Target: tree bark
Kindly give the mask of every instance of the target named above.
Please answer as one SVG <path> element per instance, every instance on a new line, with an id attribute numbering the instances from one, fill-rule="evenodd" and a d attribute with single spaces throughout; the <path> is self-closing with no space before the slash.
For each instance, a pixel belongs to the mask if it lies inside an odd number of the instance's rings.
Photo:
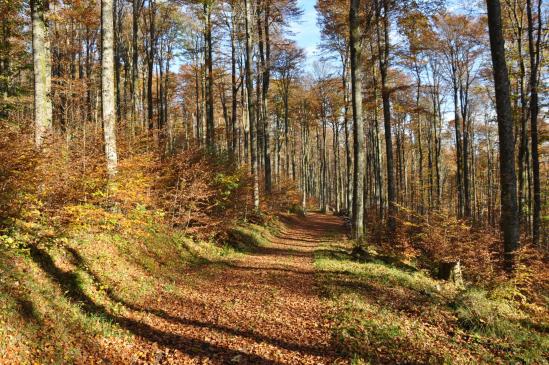
<path id="1" fill-rule="evenodd" d="M 143 0 L 133 0 L 132 19 L 132 59 L 131 80 L 131 84 L 132 114 L 131 118 L 132 130 L 135 126 L 137 121 L 137 93 L 138 71 L 139 54 L 138 45 L 139 17 L 139 15 Z"/>
<path id="2" fill-rule="evenodd" d="M 110 179 L 115 178 L 117 171 L 117 155 L 115 129 L 116 120 L 115 105 L 114 65 L 114 37 L 113 0 L 101 0 L 101 78 L 102 100 L 102 115 L 105 144 L 105 151 L 107 166 L 107 173 Z"/>
<path id="3" fill-rule="evenodd" d="M 233 6 L 231 17 L 231 33 L 230 35 L 231 45 L 231 95 L 232 99 L 231 104 L 231 140 L 229 152 L 234 159 L 235 155 L 237 141 L 236 136 L 237 114 L 237 100 L 238 90 L 236 81 L 237 77 L 236 72 L 236 35 L 235 10 Z"/>
<path id="4" fill-rule="evenodd" d="M 154 65 L 154 61 L 156 54 L 156 40 L 155 21 L 156 9 L 155 0 L 149 0 L 149 48 L 147 58 L 147 68 L 148 72 L 147 79 L 147 113 L 148 127 L 156 137 L 157 134 L 154 118 L 153 91 L 153 81 Z"/>
<path id="5" fill-rule="evenodd" d="M 254 207 L 258 212 L 260 206 L 258 169 L 257 152 L 256 119 L 256 103 L 254 98 L 253 79 L 251 64 L 253 55 L 252 30 L 251 24 L 252 22 L 252 11 L 249 0 L 244 0 L 245 10 L 246 43 L 245 47 L 246 51 L 245 60 L 246 84 L 248 103 L 248 115 L 250 131 L 250 140 L 251 170 L 253 181 L 253 199 Z"/>
<path id="6" fill-rule="evenodd" d="M 49 10 L 49 0 L 31 0 L 32 26 L 33 63 L 34 69 L 34 110 L 35 132 L 35 143 L 36 147 L 41 147 L 45 137 L 52 131 L 52 115 L 53 111 L 52 107 L 51 90 L 51 54 L 49 28 L 47 18 Z"/>
<path id="7" fill-rule="evenodd" d="M 392 141 L 391 114 L 390 95 L 387 85 L 389 62 L 389 18 L 389 5 L 387 0 L 383 0 L 383 6 L 384 12 L 382 21 L 383 31 L 383 42 L 384 40 L 383 51 L 381 48 L 381 39 L 379 19 L 378 20 L 378 37 L 379 59 L 381 78 L 382 96 L 384 123 L 386 151 L 387 187 L 388 210 L 387 225 L 388 233 L 393 234 L 396 228 L 396 196 L 394 176 L 394 167 Z M 378 18 L 380 15 L 380 10 L 378 10 Z"/>
<path id="8" fill-rule="evenodd" d="M 364 188 L 364 162 L 365 158 L 364 145 L 364 130 L 362 110 L 362 80 L 360 68 L 362 52 L 361 37 L 361 30 L 359 22 L 359 18 L 360 0 L 351 0 L 349 16 L 350 32 L 351 76 L 352 99 L 354 143 L 354 163 L 353 186 L 353 236 L 359 242 L 363 240 L 365 231 L 363 222 L 364 212 L 364 204 L 363 200 Z"/>
<path id="9" fill-rule="evenodd" d="M 519 218 L 517 204 L 516 179 L 514 161 L 514 150 L 513 123 L 511 107 L 509 79 L 505 56 L 505 46 L 502 29 L 501 8 L 499 0 L 487 0 L 488 22 L 495 88 L 496 104 L 500 150 L 500 173 L 501 195 L 501 230 L 503 235 L 505 268 L 510 272 L 513 268 L 513 257 L 519 243 Z"/>
<path id="10" fill-rule="evenodd" d="M 214 118 L 213 75 L 212 28 L 211 16 L 212 2 L 209 0 L 204 2 L 205 30 L 204 28 L 205 49 L 206 83 L 205 88 L 206 100 L 206 142 L 207 148 L 211 151 L 215 151 L 215 127 Z"/>
<path id="11" fill-rule="evenodd" d="M 263 21 L 258 15 L 258 21 L 259 49 L 262 75 L 261 82 L 262 87 L 261 91 L 261 117 L 263 129 L 263 151 L 264 163 L 265 185 L 265 193 L 270 194 L 272 190 L 272 172 L 271 165 L 270 142 L 270 132 L 269 113 L 268 94 L 270 85 L 271 65 L 271 59 L 270 29 L 269 25 L 270 15 L 270 4 L 269 0 L 264 0 L 262 9 Z M 258 0 L 258 8 L 263 3 Z"/>
<path id="12" fill-rule="evenodd" d="M 528 36 L 530 63 L 530 106 L 531 140 L 533 180 L 533 196 L 534 200 L 533 213 L 533 243 L 537 245 L 540 240 L 541 214 L 541 191 L 540 174 L 538 130 L 537 120 L 539 111 L 538 90 L 538 71 L 540 51 L 541 18 L 542 14 L 538 10 L 538 37 L 536 42 L 534 42 L 534 29 L 531 0 L 527 0 Z M 541 9 L 541 0 L 538 0 L 538 9 Z"/>

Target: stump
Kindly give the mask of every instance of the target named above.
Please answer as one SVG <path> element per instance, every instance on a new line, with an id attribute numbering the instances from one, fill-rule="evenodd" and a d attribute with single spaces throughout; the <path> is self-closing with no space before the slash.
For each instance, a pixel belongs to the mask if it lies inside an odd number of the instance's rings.
<path id="1" fill-rule="evenodd" d="M 447 262 L 440 262 L 438 272 L 438 279 L 452 282 L 459 288 L 464 288 L 464 285 L 461 266 L 460 261 L 455 261 L 451 262 L 445 261 Z"/>

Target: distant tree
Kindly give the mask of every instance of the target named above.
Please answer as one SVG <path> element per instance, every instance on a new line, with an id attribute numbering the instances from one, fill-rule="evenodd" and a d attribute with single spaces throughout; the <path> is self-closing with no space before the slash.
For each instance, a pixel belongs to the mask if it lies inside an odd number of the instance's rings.
<path id="1" fill-rule="evenodd" d="M 352 146 L 350 142 L 350 138 L 351 132 L 350 128 L 349 77 L 350 59 L 348 20 L 348 16 L 346 16 L 346 10 L 349 5 L 349 1 L 319 0 L 317 3 L 316 8 L 320 15 L 318 22 L 321 28 L 322 43 L 320 47 L 329 52 L 335 52 L 340 60 L 342 66 L 341 71 L 344 105 L 344 123 L 345 167 L 346 171 L 344 188 L 346 196 L 344 202 L 345 208 L 350 212 L 352 211 L 353 191 L 352 192 L 353 169 Z"/>
<path id="2" fill-rule="evenodd" d="M 148 12 L 146 18 L 148 22 L 148 36 L 147 40 L 148 44 L 146 56 L 147 72 L 147 115 L 148 127 L 153 133 L 155 137 L 155 141 L 157 142 L 158 124 L 158 120 L 154 118 L 154 103 L 153 90 L 154 66 L 157 50 L 156 18 L 157 10 L 156 0 L 148 0 Z"/>
<path id="3" fill-rule="evenodd" d="M 131 82 L 130 86 L 132 111 L 132 129 L 137 124 L 137 114 L 138 113 L 137 106 L 137 95 L 139 60 L 139 49 L 138 45 L 139 29 L 139 17 L 145 0 L 132 0 L 132 35 L 131 48 L 132 52 L 131 73 Z"/>
<path id="4" fill-rule="evenodd" d="M 479 64 L 478 60 L 484 50 L 481 40 L 484 30 L 483 24 L 477 19 L 463 15 L 457 15 L 446 13 L 435 18 L 439 46 L 438 49 L 442 54 L 445 60 L 447 78 L 450 80 L 454 107 L 454 123 L 456 154 L 457 214 L 467 218 L 471 216 L 470 158 L 471 152 L 471 115 L 470 111 L 471 105 L 470 95 L 472 86 L 477 74 Z"/>
<path id="5" fill-rule="evenodd" d="M 283 136 L 282 142 L 278 134 L 275 135 L 275 146 L 284 144 L 284 155 L 285 167 L 283 170 L 288 178 L 290 175 L 290 148 L 289 144 L 290 136 L 290 101 L 292 90 L 292 84 L 298 82 L 298 78 L 300 71 L 300 66 L 305 59 L 305 55 L 303 49 L 297 47 L 292 41 L 288 43 L 279 45 L 274 51 L 273 69 L 278 79 L 278 85 L 277 92 L 282 102 Z M 279 160 L 279 156 L 274 157 Z M 276 165 L 281 165 L 278 161 Z"/>

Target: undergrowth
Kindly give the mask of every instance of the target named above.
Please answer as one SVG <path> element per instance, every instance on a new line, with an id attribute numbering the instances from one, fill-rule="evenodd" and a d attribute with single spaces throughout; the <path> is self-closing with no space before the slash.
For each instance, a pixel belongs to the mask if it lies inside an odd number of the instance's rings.
<path id="1" fill-rule="evenodd" d="M 102 354 L 114 363 L 132 363 L 136 355 L 136 335 L 148 330 L 136 313 L 164 294 L 183 296 L 182 288 L 194 285 L 188 273 L 205 265 L 234 259 L 243 253 L 238 247 L 223 243 L 232 231 L 240 231 L 244 247 L 247 240 L 260 245 L 263 235 L 277 225 L 267 215 L 256 218 L 258 224 L 245 223 L 251 218 L 245 197 L 248 184 L 248 176 L 221 156 L 212 156 L 198 150 L 190 150 L 167 156 L 151 151 L 146 151 L 121 139 L 118 179 L 107 186 L 99 136 L 83 136 L 82 145 L 72 144 L 70 148 L 61 141 L 49 141 L 42 154 L 33 149 L 31 136 L 12 126 L 0 125 L 0 148 L 0 362 L 9 364 L 34 363 L 97 363 Z"/>
<path id="2" fill-rule="evenodd" d="M 448 364 L 493 363 L 514 363 L 545 364 L 549 353 L 549 342 L 546 324 L 517 300 L 516 289 L 508 284 L 486 289 L 471 286 L 464 291 L 458 290 L 454 285 L 433 279 L 428 271 L 419 269 L 414 264 L 391 261 L 374 252 L 368 260 L 357 261 L 350 255 L 351 247 L 346 241 L 323 247 L 316 252 L 315 265 L 327 299 L 330 304 L 330 317 L 333 322 L 334 339 L 340 347 L 355 363 Z"/>
<path id="3" fill-rule="evenodd" d="M 15 247 L 3 246 L 0 255 L 0 358 L 7 363 L 24 363 L 47 360 L 56 363 L 86 363 L 101 353 L 109 353 L 109 358 L 124 363 L 132 359 L 132 349 L 135 345 L 132 332 L 128 328 L 129 311 L 146 306 L 147 302 L 165 293 L 178 296 L 180 288 L 190 285 L 187 272 L 201 266 L 236 259 L 243 251 L 228 245 L 224 246 L 212 241 L 195 240 L 166 224 L 155 212 L 139 209 L 126 216 L 90 205 L 74 207 L 82 219 L 75 219 L 61 234 Z M 234 230 L 242 232 L 243 244 L 259 245 L 269 230 L 255 225 L 242 225 Z"/>

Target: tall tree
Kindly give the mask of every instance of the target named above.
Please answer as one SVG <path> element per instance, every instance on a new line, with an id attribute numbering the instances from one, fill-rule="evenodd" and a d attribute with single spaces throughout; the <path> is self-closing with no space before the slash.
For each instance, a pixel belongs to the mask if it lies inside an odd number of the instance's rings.
<path id="1" fill-rule="evenodd" d="M 230 21 L 227 22 L 230 30 L 231 60 L 231 134 L 230 132 L 231 138 L 229 151 L 233 158 L 234 157 L 237 149 L 237 122 L 238 118 L 237 113 L 238 104 L 237 103 L 239 88 L 237 84 L 237 19 L 237 11 L 235 1 L 230 1 L 231 9 Z"/>
<path id="2" fill-rule="evenodd" d="M 500 149 L 500 173 L 501 195 L 501 228 L 504 241 L 505 266 L 510 272 L 513 268 L 513 257 L 519 243 L 519 219 L 517 203 L 516 180 L 514 158 L 513 119 L 511 109 L 510 86 L 505 54 L 505 43 L 502 30 L 501 7 L 499 0 L 487 0 L 488 22 L 495 89 L 496 107 Z"/>
<path id="3" fill-rule="evenodd" d="M 353 116 L 354 160 L 353 189 L 353 234 L 355 239 L 360 242 L 364 237 L 364 177 L 365 156 L 364 145 L 364 130 L 362 110 L 362 86 L 361 63 L 362 49 L 361 40 L 362 34 L 359 19 L 360 0 L 351 0 L 349 14 L 350 36 L 351 71 L 352 105 Z"/>
<path id="4" fill-rule="evenodd" d="M 260 199 L 259 194 L 258 159 L 257 161 L 257 144 L 256 103 L 254 97 L 253 78 L 251 62 L 252 62 L 253 52 L 252 30 L 253 6 L 249 0 L 244 0 L 245 10 L 245 31 L 246 35 L 245 50 L 245 61 L 246 85 L 248 104 L 248 116 L 250 132 L 250 155 L 251 171 L 253 179 L 253 200 L 255 209 L 259 210 Z"/>
<path id="5" fill-rule="evenodd" d="M 138 78 L 139 56 L 138 40 L 139 32 L 139 17 L 141 9 L 143 5 L 144 0 L 132 0 L 133 5 L 132 12 L 132 54 L 131 83 L 130 88 L 131 92 L 132 120 L 132 129 L 135 125 L 137 120 L 137 88 Z"/>
<path id="6" fill-rule="evenodd" d="M 104 137 L 107 172 L 110 179 L 115 178 L 117 171 L 117 153 L 115 129 L 116 124 L 115 99 L 114 68 L 114 18 L 113 20 L 114 7 L 113 0 L 101 0 L 101 84 L 102 96 L 101 100 Z"/>
<path id="7" fill-rule="evenodd" d="M 52 110 L 51 83 L 51 60 L 50 37 L 49 27 L 47 17 L 49 10 L 49 0 L 31 0 L 32 27 L 33 62 L 34 68 L 34 110 L 35 132 L 35 145 L 39 148 L 42 144 L 44 139 L 52 130 Z"/>
<path id="8" fill-rule="evenodd" d="M 389 14 L 390 0 L 376 0 L 377 34 L 379 66 L 381 78 L 383 112 L 386 152 L 387 197 L 388 201 L 388 209 L 387 226 L 389 234 L 393 233 L 396 227 L 396 194 L 394 176 L 394 171 L 392 139 L 391 116 L 390 91 L 388 85 L 388 76 L 390 48 L 390 38 L 389 40 L 390 24 Z"/>
<path id="9" fill-rule="evenodd" d="M 534 197 L 533 218 L 533 227 L 532 236 L 534 244 L 539 244 L 541 221 L 541 193 L 540 174 L 538 130 L 538 117 L 539 109 L 538 86 L 538 70 L 540 59 L 540 48 L 542 28 L 541 15 L 541 6 L 542 0 L 538 0 L 538 32 L 537 39 L 534 41 L 534 24 L 532 10 L 532 0 L 527 0 L 528 38 L 530 65 L 530 112 L 532 161 Z"/>
<path id="10" fill-rule="evenodd" d="M 272 187 L 272 176 L 270 150 L 270 125 L 269 121 L 270 117 L 269 112 L 268 96 L 269 92 L 271 72 L 271 61 L 270 16 L 270 9 L 271 7 L 270 0 L 258 0 L 257 5 L 259 10 L 257 18 L 258 39 L 259 51 L 259 58 L 261 69 L 261 103 L 260 114 L 261 124 L 263 131 L 263 155 L 264 159 L 265 189 L 266 193 L 271 193 Z"/>
<path id="11" fill-rule="evenodd" d="M 206 99 L 206 144 L 209 149 L 213 151 L 215 148 L 215 135 L 214 112 L 214 90 L 213 61 L 212 56 L 213 58 L 212 25 L 212 18 L 211 20 L 213 1 L 211 0 L 205 0 L 203 5 L 204 15 L 204 38 L 205 54 L 204 61 L 205 59 L 206 79 L 205 89 Z"/>
<path id="12" fill-rule="evenodd" d="M 154 67 L 154 63 L 156 56 L 156 46 L 157 42 L 156 29 L 156 12 L 157 8 L 156 4 L 156 0 L 149 0 L 148 18 L 149 22 L 149 30 L 147 58 L 147 118 L 149 130 L 152 130 L 154 135 L 157 136 L 157 120 L 154 119 L 154 110 L 153 87 Z"/>

